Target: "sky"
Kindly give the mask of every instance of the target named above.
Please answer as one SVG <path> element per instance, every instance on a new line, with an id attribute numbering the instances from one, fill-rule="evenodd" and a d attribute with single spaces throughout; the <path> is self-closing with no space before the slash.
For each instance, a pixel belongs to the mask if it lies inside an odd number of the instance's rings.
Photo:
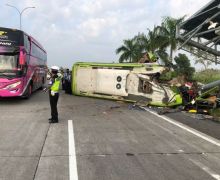
<path id="1" fill-rule="evenodd" d="M 142 32 L 147 34 L 148 30 L 161 23 L 162 18 L 166 16 L 177 18 L 181 17 L 185 15 L 189 17 L 209 2 L 211 0 L 124 0 L 45 0 L 21 0 L 17 1 L 13 0 L 0 0 L 0 27 L 5 27 L 19 29 L 20 27 L 19 19 L 20 15 L 16 9 L 5 5 L 9 4 L 16 7 L 20 12 L 27 7 L 36 7 L 27 9 L 21 14 L 22 24 L 22 29 L 40 42 L 47 51 L 48 62 L 48 66 L 56 65 L 66 68 L 71 68 L 74 63 L 79 61 L 84 62 L 118 62 L 119 56 L 115 54 L 115 50 L 122 45 L 124 39 L 129 39 Z"/>

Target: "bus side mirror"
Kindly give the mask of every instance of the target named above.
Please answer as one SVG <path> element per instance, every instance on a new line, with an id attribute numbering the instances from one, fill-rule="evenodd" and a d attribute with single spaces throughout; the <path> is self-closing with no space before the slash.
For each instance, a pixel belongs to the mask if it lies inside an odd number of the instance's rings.
<path id="1" fill-rule="evenodd" d="M 25 65 L 26 61 L 26 53 L 25 52 L 21 50 L 20 52 L 19 59 L 19 64 L 21 65 Z"/>

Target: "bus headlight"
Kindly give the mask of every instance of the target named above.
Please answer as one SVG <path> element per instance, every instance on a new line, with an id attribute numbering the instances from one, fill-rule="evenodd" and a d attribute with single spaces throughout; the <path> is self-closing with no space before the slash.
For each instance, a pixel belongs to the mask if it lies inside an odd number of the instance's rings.
<path id="1" fill-rule="evenodd" d="M 2 89 L 11 89 L 15 88 L 22 83 L 20 82 L 22 81 L 19 81 L 15 83 L 9 85 Z"/>

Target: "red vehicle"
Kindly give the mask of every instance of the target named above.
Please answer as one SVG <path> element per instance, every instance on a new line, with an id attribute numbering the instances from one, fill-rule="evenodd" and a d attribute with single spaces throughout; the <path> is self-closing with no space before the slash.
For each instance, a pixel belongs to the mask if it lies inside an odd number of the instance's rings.
<path id="1" fill-rule="evenodd" d="M 34 91 L 42 87 L 46 80 L 47 68 L 46 70 L 47 58 L 47 54 L 45 50 L 35 39 L 24 32 L 20 30 L 11 29 L 7 28 L 0 28 L 0 97 L 29 97 L 32 93 Z"/>

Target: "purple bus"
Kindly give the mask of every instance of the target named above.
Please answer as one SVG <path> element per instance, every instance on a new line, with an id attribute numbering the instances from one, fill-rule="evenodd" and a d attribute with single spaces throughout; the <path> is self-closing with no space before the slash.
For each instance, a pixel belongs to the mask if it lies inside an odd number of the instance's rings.
<path id="1" fill-rule="evenodd" d="M 5 28 L 0 27 L 0 97 L 24 97 L 29 98 L 32 92 L 42 87 L 46 80 L 47 69 L 47 54 L 45 50 L 35 39 L 24 32 L 20 30 Z"/>

